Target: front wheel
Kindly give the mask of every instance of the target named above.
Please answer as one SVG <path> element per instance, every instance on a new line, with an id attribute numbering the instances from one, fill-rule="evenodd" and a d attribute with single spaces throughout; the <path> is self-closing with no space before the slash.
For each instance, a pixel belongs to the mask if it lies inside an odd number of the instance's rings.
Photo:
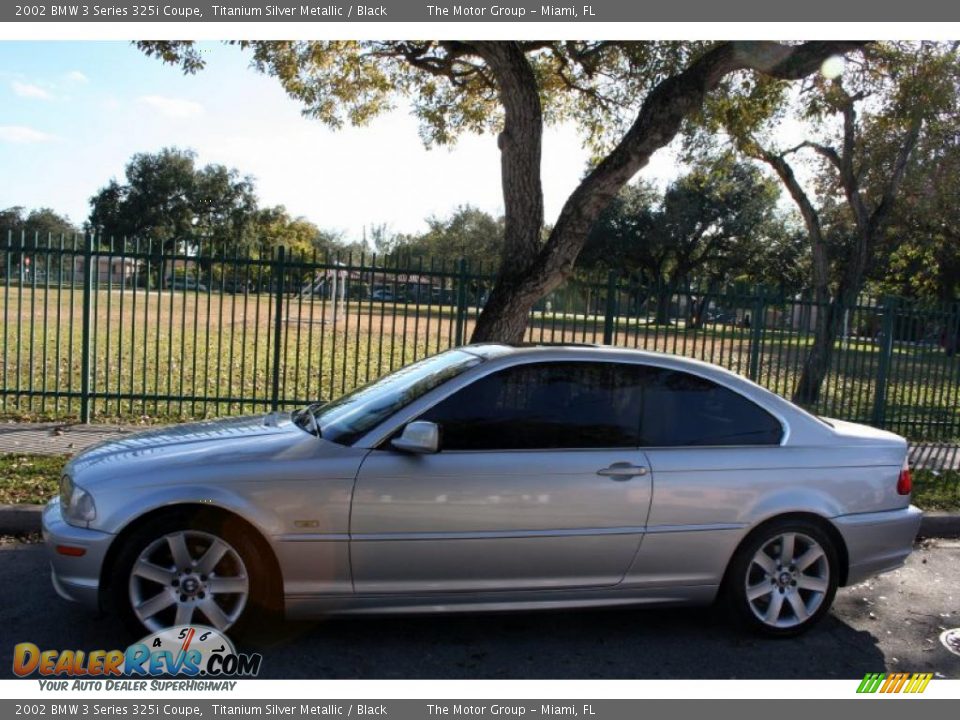
<path id="1" fill-rule="evenodd" d="M 222 632 L 239 627 L 250 613 L 251 606 L 262 605 L 263 574 L 257 559 L 257 550 L 249 538 L 210 518 L 187 515 L 155 518 L 136 529 L 127 540 L 116 565 L 111 587 L 111 603 L 131 628 L 155 632 L 178 625 L 199 624 L 211 626 Z"/>
<path id="2" fill-rule="evenodd" d="M 806 631 L 822 619 L 830 609 L 838 584 L 838 560 L 835 545 L 827 533 L 814 523 L 802 520 L 774 521 L 749 537 L 736 552 L 725 581 L 727 601 L 736 620 L 750 629 L 763 634 L 782 637 L 796 635 Z"/>

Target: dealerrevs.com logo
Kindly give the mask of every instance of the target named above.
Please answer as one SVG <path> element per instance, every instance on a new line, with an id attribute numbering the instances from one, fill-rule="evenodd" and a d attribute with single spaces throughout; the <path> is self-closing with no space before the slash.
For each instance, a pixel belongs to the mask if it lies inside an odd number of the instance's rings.
<path id="1" fill-rule="evenodd" d="M 225 677 L 256 677 L 259 673 L 263 657 L 259 654 L 238 653 L 229 639 L 214 628 L 198 625 L 185 625 L 172 627 L 146 637 L 122 650 L 41 650 L 37 645 L 27 642 L 17 644 L 14 649 L 13 672 L 17 677 L 68 678 L 75 679 L 70 689 L 99 689 L 134 690 L 146 689 L 146 681 L 115 680 L 121 678 L 185 677 L 190 679 Z M 169 688 L 186 689 L 215 689 L 214 683 L 200 682 L 185 684 L 181 682 Z M 67 680 L 50 684 L 49 689 L 67 689 Z M 102 678 L 106 684 L 98 688 Z M 160 687 L 153 683 L 151 689 Z"/>

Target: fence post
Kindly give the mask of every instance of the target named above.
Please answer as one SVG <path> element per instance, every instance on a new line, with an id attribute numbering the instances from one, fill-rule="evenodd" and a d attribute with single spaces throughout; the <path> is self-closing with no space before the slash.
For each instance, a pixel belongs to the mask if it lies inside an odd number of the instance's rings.
<path id="1" fill-rule="evenodd" d="M 881 352 L 878 365 L 872 416 L 872 424 L 876 426 L 882 426 L 885 421 L 886 402 L 889 371 L 893 352 L 895 324 L 897 312 L 897 298 L 887 297 L 884 303 L 884 312 L 882 328 L 882 337 Z"/>
<path id="2" fill-rule="evenodd" d="M 757 382 L 759 376 L 760 354 L 762 343 L 765 320 L 765 298 L 762 294 L 758 294 L 755 299 L 753 311 L 753 321 L 751 325 L 751 335 L 750 352 L 748 376 L 752 381 Z"/>
<path id="3" fill-rule="evenodd" d="M 81 365 L 80 421 L 85 424 L 90 422 L 91 386 L 90 366 L 91 354 L 91 335 L 90 331 L 91 317 L 92 281 L 93 247 L 94 239 L 92 233 L 87 233 L 84 238 L 83 256 L 84 260 L 84 273 L 82 307 Z"/>
<path id="4" fill-rule="evenodd" d="M 467 296 L 466 289 L 467 281 L 466 260 L 462 258 L 458 262 L 458 283 L 456 311 L 455 342 L 455 346 L 460 346 L 464 344 L 464 338 L 467 304 Z"/>
<path id="5" fill-rule="evenodd" d="M 607 291 L 604 324 L 603 344 L 608 345 L 613 344 L 616 308 L 617 276 L 616 271 L 611 269 L 608 273 L 607 284 Z"/>
<path id="6" fill-rule="evenodd" d="M 285 250 L 283 246 L 279 246 L 277 250 L 274 278 L 276 287 L 275 292 L 274 323 L 272 378 L 271 403 L 271 410 L 276 412 L 279 408 L 280 390 L 280 369 L 283 315 L 284 279 L 285 274 L 284 270 Z"/>

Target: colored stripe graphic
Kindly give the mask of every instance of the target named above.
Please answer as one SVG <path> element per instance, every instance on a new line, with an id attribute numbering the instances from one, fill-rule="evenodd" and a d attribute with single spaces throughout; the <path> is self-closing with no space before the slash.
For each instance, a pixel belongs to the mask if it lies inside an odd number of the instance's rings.
<path id="1" fill-rule="evenodd" d="M 933 673 L 895 673 L 888 675 L 884 673 L 867 673 L 855 692 L 868 694 L 880 692 L 888 694 L 893 693 L 909 693 L 916 694 L 923 693 L 933 676 Z"/>

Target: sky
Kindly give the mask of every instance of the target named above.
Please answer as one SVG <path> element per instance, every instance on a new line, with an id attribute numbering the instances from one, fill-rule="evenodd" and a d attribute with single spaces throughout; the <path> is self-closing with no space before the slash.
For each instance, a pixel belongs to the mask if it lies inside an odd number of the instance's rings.
<path id="1" fill-rule="evenodd" d="M 87 218 L 90 198 L 113 177 L 122 181 L 125 164 L 135 152 L 154 152 L 168 145 L 195 150 L 200 164 L 220 163 L 254 177 L 262 205 L 284 205 L 293 216 L 303 216 L 322 228 L 344 232 L 346 240 L 360 240 L 365 226 L 385 224 L 391 232 L 423 231 L 428 216 L 448 216 L 458 205 L 470 204 L 496 215 L 502 214 L 499 156 L 494 135 L 464 137 L 452 148 L 425 149 L 407 108 L 400 107 L 365 127 L 333 130 L 300 114 L 300 105 L 285 94 L 276 80 L 251 70 L 248 57 L 237 48 L 206 42 L 207 68 L 190 77 L 122 42 L 0 42 L 0 206 L 50 207 L 80 224 Z M 552 222 L 584 171 L 587 156 L 574 126 L 549 128 L 544 137 L 542 172 L 547 222 Z M 663 180 L 674 175 L 674 160 L 669 152 L 660 152 L 643 172 L 646 177 Z"/>

